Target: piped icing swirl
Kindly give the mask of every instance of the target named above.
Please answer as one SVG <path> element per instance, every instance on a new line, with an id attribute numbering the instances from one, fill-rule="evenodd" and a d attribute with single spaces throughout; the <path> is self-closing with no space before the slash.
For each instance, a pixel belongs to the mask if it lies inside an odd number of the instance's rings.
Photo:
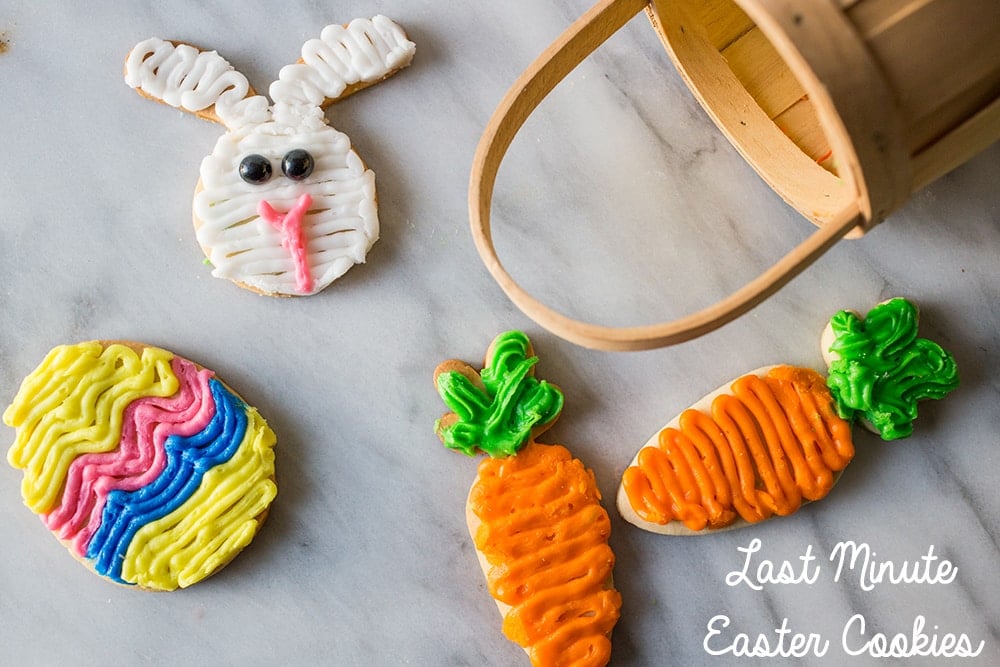
<path id="1" fill-rule="evenodd" d="M 191 362 L 175 357 L 171 361 L 171 369 L 178 381 L 178 389 L 170 396 L 144 396 L 133 401 L 125 408 L 119 445 L 114 449 L 77 456 L 68 467 L 59 507 L 43 515 L 46 525 L 63 540 L 69 542 L 77 556 L 86 557 L 88 545 L 101 523 L 105 504 L 110 493 L 117 491 L 134 491 L 148 486 L 162 473 L 167 463 L 165 442 L 171 437 L 188 436 L 202 430 L 214 416 L 216 408 L 209 389 L 210 371 L 200 370 Z"/>
<path id="2" fill-rule="evenodd" d="M 709 410 L 688 409 L 682 413 L 676 427 L 670 425 L 659 432 L 655 442 L 642 448 L 631 466 L 623 473 L 620 506 L 624 500 L 642 521 L 663 526 L 678 519 L 691 531 L 725 528 L 738 519 L 751 523 L 796 511 L 803 502 L 822 499 L 834 485 L 835 475 L 846 467 L 854 455 L 850 424 L 837 415 L 823 378 L 813 370 L 779 365 L 762 376 L 752 373 L 739 378 L 712 400 Z"/>
<path id="3" fill-rule="evenodd" d="M 311 39 L 303 44 L 300 61 L 283 67 L 280 71 L 278 80 L 271 84 L 269 92 L 274 102 L 274 117 L 280 124 L 293 125 L 323 122 L 321 107 L 326 101 L 338 99 L 348 86 L 363 85 L 377 82 L 392 72 L 409 64 L 415 52 L 415 44 L 409 40 L 400 26 L 385 16 L 378 15 L 370 19 L 364 18 L 353 19 L 348 25 L 332 24 L 325 27 L 318 38 Z"/>
<path id="4" fill-rule="evenodd" d="M 320 36 L 303 43 L 301 61 L 283 67 L 269 91 L 274 103 L 273 109 L 267 97 L 254 93 L 246 76 L 238 71 L 215 51 L 203 51 L 191 45 L 151 37 L 138 43 L 126 59 L 125 80 L 128 85 L 170 105 L 194 113 L 213 110 L 216 117 L 232 130 L 275 120 L 287 127 L 310 125 L 313 129 L 326 124 L 321 106 L 340 97 L 348 86 L 374 83 L 410 63 L 416 49 L 400 26 L 387 17 L 379 15 L 372 18 L 357 18 L 346 25 L 332 24 L 323 29 Z"/>
<path id="5" fill-rule="evenodd" d="M 275 436 L 261 416 L 203 368 L 159 348 L 94 342 L 57 347 L 25 381 L 3 419 L 18 432 L 7 456 L 10 464 L 24 471 L 22 492 L 26 503 L 76 556 L 113 581 L 161 591 L 188 586 L 206 577 L 233 558 L 252 538 L 275 493 L 273 448 Z"/>
<path id="6" fill-rule="evenodd" d="M 434 428 L 447 447 L 473 455 L 478 448 L 492 457 L 513 455 L 530 440 L 533 433 L 555 421 L 562 410 L 564 397 L 558 388 L 533 376 L 533 368 L 538 359 L 530 354 L 531 348 L 527 336 L 519 331 L 509 331 L 496 337 L 488 352 L 485 366 L 478 375 L 451 370 L 437 374 L 436 386 L 443 400 L 456 416 L 454 420 L 439 419 Z"/>
<path id="7" fill-rule="evenodd" d="M 532 442 L 514 457 L 483 459 L 477 479 L 469 494 L 469 509 L 479 522 L 473 535 L 475 546 L 487 563 L 487 581 L 491 595 L 500 603 L 509 607 L 503 622 L 504 635 L 527 650 L 533 665 L 606 665 L 611 649 L 610 633 L 618 619 L 622 596 L 609 585 L 615 558 L 607 542 L 610 534 L 610 519 L 600 504 L 600 495 L 592 472 L 560 445 L 546 445 Z"/>
<path id="8" fill-rule="evenodd" d="M 190 45 L 173 43 L 159 38 L 149 38 L 137 44 L 126 59 L 125 80 L 128 85 L 177 108 L 196 113 L 212 109 L 216 117 L 228 127 L 238 127 L 263 123 L 271 118 L 270 104 L 266 97 L 254 94 L 245 75 L 237 71 L 214 51 L 202 51 Z"/>
<path id="9" fill-rule="evenodd" d="M 876 306 L 863 318 L 850 311 L 840 311 L 831 318 L 829 325 L 832 338 L 824 351 L 829 357 L 828 385 L 835 399 L 839 414 L 846 419 L 861 418 L 874 427 L 884 440 L 904 438 L 912 434 L 913 423 L 917 416 L 917 402 L 926 399 L 940 399 L 955 389 L 959 382 L 957 366 L 952 355 L 935 342 L 918 337 L 918 312 L 914 304 L 903 298 L 895 298 Z"/>

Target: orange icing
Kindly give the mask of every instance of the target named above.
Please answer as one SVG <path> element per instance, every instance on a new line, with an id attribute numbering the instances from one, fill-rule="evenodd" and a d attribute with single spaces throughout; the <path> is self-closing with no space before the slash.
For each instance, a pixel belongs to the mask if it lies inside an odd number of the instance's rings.
<path id="1" fill-rule="evenodd" d="M 472 538 L 490 566 L 487 575 L 489 591 L 498 602 L 511 607 L 503 621 L 504 635 L 527 650 L 534 665 L 605 665 L 610 658 L 611 645 L 609 635 L 618 618 L 621 601 L 619 593 L 609 586 L 615 556 L 608 545 L 611 521 L 602 506 L 593 474 L 563 446 L 531 443 L 513 457 L 483 459 L 469 497 L 469 508 L 481 522 Z"/>
<path id="2" fill-rule="evenodd" d="M 658 445 L 643 447 L 634 464 L 623 474 L 623 487 L 633 509 L 642 520 L 663 525 L 677 518 L 690 530 L 726 527 L 739 517 L 752 523 L 777 515 L 783 516 L 795 512 L 804 500 L 815 501 L 827 495 L 835 480 L 835 473 L 843 470 L 854 456 L 850 425 L 835 413 L 832 398 L 823 378 L 813 370 L 780 365 L 763 377 L 752 374 L 741 377 L 731 385 L 731 394 L 719 395 L 711 403 L 711 416 L 694 408 L 687 410 L 679 417 L 679 428 L 664 428 L 659 435 Z"/>

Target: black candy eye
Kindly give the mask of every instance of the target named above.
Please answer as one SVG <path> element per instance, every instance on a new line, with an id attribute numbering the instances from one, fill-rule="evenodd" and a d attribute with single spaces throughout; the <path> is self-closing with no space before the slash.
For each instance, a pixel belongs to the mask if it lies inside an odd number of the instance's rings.
<path id="1" fill-rule="evenodd" d="M 314 160 L 310 153 L 303 149 L 293 149 L 285 154 L 282 161 L 282 172 L 289 178 L 296 181 L 305 179 L 312 173 L 314 166 Z"/>
<path id="2" fill-rule="evenodd" d="M 239 174 L 242 180 L 251 184 L 260 184 L 269 180 L 272 174 L 272 167 L 270 161 L 266 158 L 258 154 L 251 154 L 243 158 L 239 166 Z"/>

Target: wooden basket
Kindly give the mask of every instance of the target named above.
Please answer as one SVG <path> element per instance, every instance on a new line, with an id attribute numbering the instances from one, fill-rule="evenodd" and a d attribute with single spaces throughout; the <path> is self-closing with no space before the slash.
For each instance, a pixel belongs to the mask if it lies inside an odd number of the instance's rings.
<path id="1" fill-rule="evenodd" d="M 567 340 L 596 349 L 639 350 L 674 344 L 702 335 L 741 315 L 774 293 L 844 236 L 859 236 L 900 207 L 909 195 L 959 165 L 1000 138 L 1000 0 L 602 0 L 562 34 L 518 79 L 498 106 L 479 143 L 472 168 L 469 197 L 472 234 L 485 265 L 513 302 L 535 321 Z M 673 321 L 638 327 L 606 327 L 573 320 L 551 309 L 524 291 L 503 268 L 492 242 L 490 224 L 492 194 L 501 161 L 521 125 L 544 98 L 576 66 L 635 15 L 644 9 L 684 80 L 717 125 L 769 186 L 820 228 L 752 282 L 710 307 Z"/>

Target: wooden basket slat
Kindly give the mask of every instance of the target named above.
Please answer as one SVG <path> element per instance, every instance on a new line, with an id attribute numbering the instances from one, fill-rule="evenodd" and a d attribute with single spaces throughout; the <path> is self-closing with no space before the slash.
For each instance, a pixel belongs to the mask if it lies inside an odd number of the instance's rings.
<path id="1" fill-rule="evenodd" d="M 1000 91 L 997 84 L 991 81 L 982 81 L 980 84 L 965 91 L 962 97 L 955 98 L 942 105 L 923 117 L 911 120 L 909 126 L 908 145 L 913 156 L 928 150 L 935 143 L 946 139 L 948 135 L 970 119 L 970 108 L 973 116 L 980 110 L 985 108 L 1000 97 Z"/>
<path id="2" fill-rule="evenodd" d="M 779 115 L 773 119 L 774 123 L 806 154 L 826 170 L 836 175 L 835 162 L 832 158 L 832 152 L 815 110 L 808 98 L 802 98 Z"/>
<path id="3" fill-rule="evenodd" d="M 742 10 L 733 11 L 731 3 L 726 0 L 706 0 L 691 8 L 693 15 L 692 24 L 703 30 L 706 38 L 716 50 L 722 51 L 746 33 L 755 27 L 753 22 Z"/>
<path id="4" fill-rule="evenodd" d="M 947 135 L 913 157 L 913 173 L 914 191 L 922 188 L 965 162 L 982 150 L 986 141 L 993 137 L 1000 136 L 1000 97 L 985 108 L 948 133 Z"/>
<path id="5" fill-rule="evenodd" d="M 851 8 L 847 16 L 856 26 L 885 75 L 896 96 L 903 123 L 909 125 L 938 115 L 943 133 L 980 109 L 982 97 L 977 92 L 992 87 L 994 96 L 1000 89 L 1000 0 L 966 0 L 959 2 L 924 0 L 905 2 L 898 0 L 866 0 Z M 932 133 L 910 143 L 922 145 L 936 133 Z M 951 110 L 950 116 L 939 116 L 938 111 L 943 108 Z"/>
<path id="6" fill-rule="evenodd" d="M 746 32 L 721 52 L 733 72 L 767 115 L 773 119 L 805 96 L 805 91 L 801 84 L 786 66 L 779 53 L 759 29 L 754 28 Z"/>
<path id="7" fill-rule="evenodd" d="M 796 209 L 809 208 L 815 220 L 821 224 L 837 217 L 852 205 L 853 194 L 843 181 L 819 165 L 807 155 L 772 120 L 761 108 L 734 72 L 731 65 L 714 46 L 706 32 L 697 28 L 698 14 L 685 6 L 675 5 L 671 23 L 662 25 L 657 31 L 685 79 L 690 83 L 690 71 L 711 80 L 714 85 L 705 87 L 691 86 L 693 92 L 718 126 L 747 160 L 751 162 L 770 186 Z M 796 177 L 774 180 L 771 175 L 792 171 Z M 684 54 L 683 60 L 675 56 L 675 52 Z"/>

